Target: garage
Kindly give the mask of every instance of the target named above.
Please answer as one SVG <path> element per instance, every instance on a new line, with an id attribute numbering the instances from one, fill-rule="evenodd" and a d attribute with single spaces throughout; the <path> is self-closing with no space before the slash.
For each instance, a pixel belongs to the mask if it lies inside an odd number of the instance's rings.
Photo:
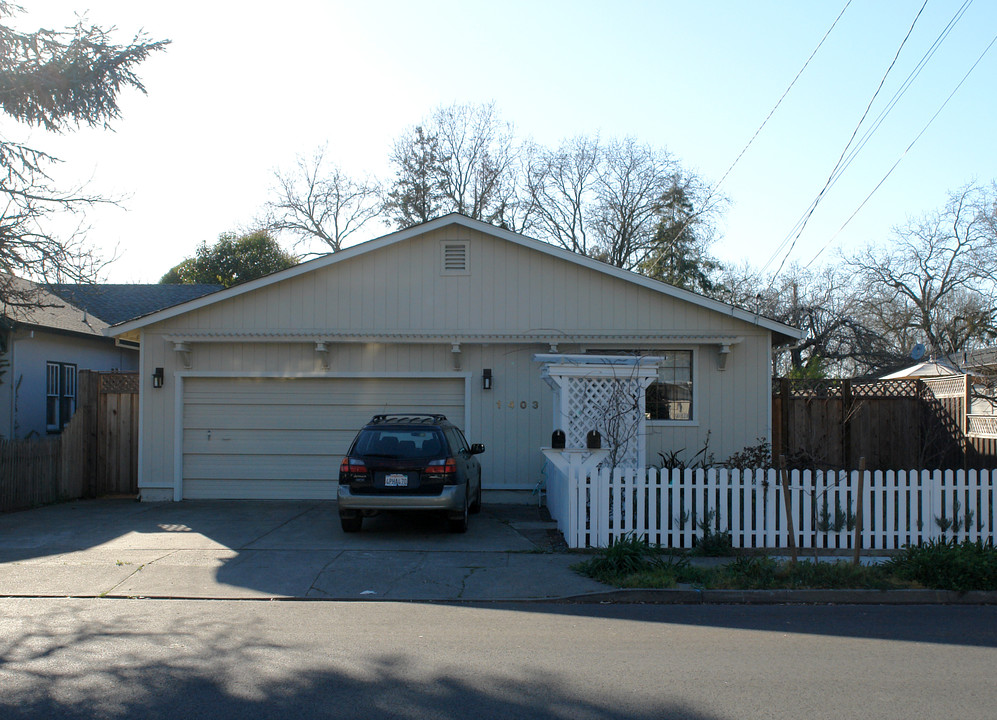
<path id="1" fill-rule="evenodd" d="M 461 377 L 186 377 L 183 382 L 182 443 L 182 497 L 192 499 L 335 499 L 338 465 L 358 429 L 376 413 L 400 411 L 442 412 L 461 426 L 465 423 L 465 379 Z"/>

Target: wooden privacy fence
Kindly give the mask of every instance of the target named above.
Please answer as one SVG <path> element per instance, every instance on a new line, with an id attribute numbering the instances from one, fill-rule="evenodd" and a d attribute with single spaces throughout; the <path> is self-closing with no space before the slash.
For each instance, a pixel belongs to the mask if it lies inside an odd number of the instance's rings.
<path id="1" fill-rule="evenodd" d="M 78 378 L 77 410 L 60 435 L 37 440 L 0 440 L 0 511 L 16 510 L 57 501 L 111 494 L 133 494 L 137 492 L 138 374 L 80 371 Z"/>
<path id="2" fill-rule="evenodd" d="M 970 406 L 971 383 L 966 375 L 926 380 L 908 379 L 885 381 L 822 380 L 814 381 L 781 379 L 776 383 L 773 398 L 772 457 L 785 456 L 792 466 L 831 469 L 856 469 L 860 457 L 866 458 L 867 468 L 885 470 L 898 467 L 937 468 L 997 468 L 997 442 L 973 431 L 966 409 Z"/>
<path id="3" fill-rule="evenodd" d="M 787 549 L 789 542 L 782 485 L 778 469 L 744 470 L 629 470 L 601 468 L 595 471 L 560 473 L 548 490 L 548 506 L 570 548 L 606 547 L 631 533 L 661 547 L 692 548 L 705 530 L 729 532 L 734 548 Z M 921 471 L 864 471 L 861 547 L 872 550 L 893 550 L 941 537 L 994 540 L 997 523 L 993 502 L 997 472 L 969 470 Z M 853 549 L 860 471 L 792 471 L 788 471 L 789 497 L 797 548 Z"/>

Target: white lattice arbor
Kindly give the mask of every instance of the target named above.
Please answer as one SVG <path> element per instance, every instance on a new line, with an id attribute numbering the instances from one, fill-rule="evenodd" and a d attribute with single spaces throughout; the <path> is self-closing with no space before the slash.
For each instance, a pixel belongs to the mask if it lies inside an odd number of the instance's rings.
<path id="1" fill-rule="evenodd" d="M 585 448 L 588 431 L 598 430 L 603 437 L 603 446 L 610 451 L 607 462 L 622 468 L 643 468 L 646 464 L 646 429 L 645 390 L 657 377 L 657 369 L 663 358 L 654 356 L 642 356 L 539 354 L 533 360 L 543 363 L 541 375 L 554 392 L 554 410 L 553 427 L 565 431 L 567 448 Z"/>

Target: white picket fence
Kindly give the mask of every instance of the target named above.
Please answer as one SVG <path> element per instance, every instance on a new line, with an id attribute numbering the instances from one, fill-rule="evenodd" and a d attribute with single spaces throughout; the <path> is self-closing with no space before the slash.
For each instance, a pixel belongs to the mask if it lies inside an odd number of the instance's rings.
<path id="1" fill-rule="evenodd" d="M 730 533 L 734 548 L 788 548 L 789 540 L 781 477 L 778 470 L 647 470 L 643 472 L 603 469 L 587 472 L 574 470 L 568 475 L 555 472 L 548 478 L 547 504 L 570 548 L 605 547 L 631 533 L 661 547 L 692 548 L 705 527 Z M 995 539 L 994 491 L 997 471 L 866 471 L 864 476 L 861 546 L 866 549 L 895 549 L 936 538 Z M 788 472 L 790 505 L 798 548 L 853 549 L 855 516 L 858 506 L 859 472 L 792 471 Z"/>

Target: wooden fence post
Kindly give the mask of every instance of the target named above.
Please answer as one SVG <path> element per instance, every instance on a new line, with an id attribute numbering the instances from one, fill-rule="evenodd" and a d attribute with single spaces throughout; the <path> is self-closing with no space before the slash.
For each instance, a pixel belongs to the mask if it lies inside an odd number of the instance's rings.
<path id="1" fill-rule="evenodd" d="M 853 467 L 852 458 L 853 454 L 852 439 L 852 424 L 851 420 L 853 396 L 852 391 L 852 383 L 850 379 L 844 379 L 842 383 L 841 394 L 842 432 L 842 467 L 846 470 L 851 470 Z"/>
<path id="2" fill-rule="evenodd" d="M 860 552 L 862 545 L 863 519 L 864 509 L 864 486 L 866 467 L 866 460 L 864 456 L 859 458 L 859 473 L 856 502 L 856 514 L 855 518 L 853 564 L 860 565 Z"/>
<path id="3" fill-rule="evenodd" d="M 786 463 L 785 456 L 780 456 L 779 460 L 785 512 L 787 521 L 788 539 L 791 555 L 791 563 L 795 565 L 797 561 L 797 551 L 795 527 L 792 515 L 792 507 L 789 492 L 790 488 Z"/>
<path id="4" fill-rule="evenodd" d="M 791 403 L 791 381 L 787 378 L 780 378 L 780 412 L 777 421 L 779 424 L 779 449 L 772 447 L 773 457 L 785 456 L 791 451 L 789 434 L 790 424 L 789 420 Z"/>
<path id="5" fill-rule="evenodd" d="M 973 447 L 969 437 L 969 416 L 972 410 L 972 399 L 973 387 L 972 376 L 967 373 L 963 375 L 964 385 L 962 403 L 963 407 L 960 419 L 960 423 L 962 431 L 963 469 L 966 470 L 970 467 L 970 457 Z"/>

